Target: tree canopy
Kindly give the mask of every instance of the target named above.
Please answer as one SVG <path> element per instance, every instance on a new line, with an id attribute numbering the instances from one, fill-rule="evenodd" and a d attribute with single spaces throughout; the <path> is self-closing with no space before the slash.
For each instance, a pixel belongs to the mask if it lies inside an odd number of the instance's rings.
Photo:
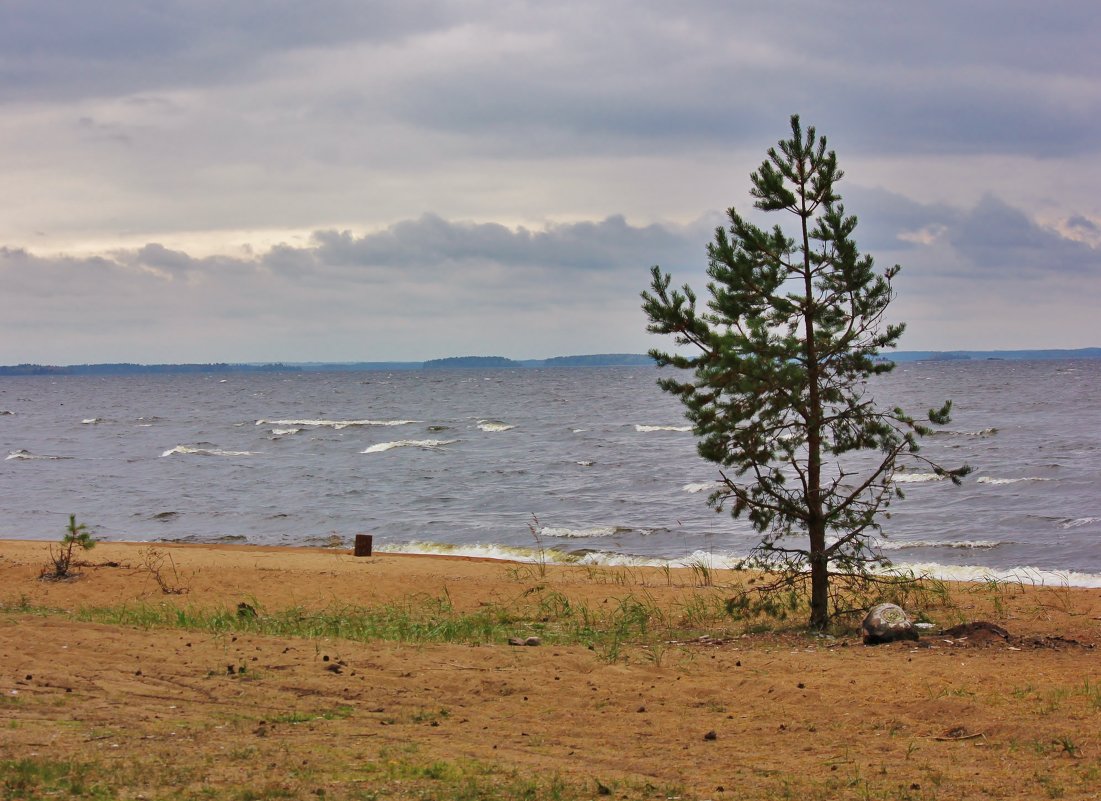
<path id="1" fill-rule="evenodd" d="M 836 187 L 843 175 L 834 152 L 812 126 L 804 130 L 797 114 L 791 118 L 791 137 L 779 142 L 749 179 L 756 209 L 785 216 L 788 225 L 763 229 L 729 208 L 729 227 L 718 227 L 708 250 L 709 299 L 701 310 L 691 286 L 671 290 L 671 277 L 654 265 L 649 289 L 641 294 L 651 333 L 673 335 L 678 352 L 650 351 L 657 364 L 693 371 L 691 380 L 681 375 L 659 379 L 659 386 L 681 398 L 698 439 L 699 454 L 720 465 L 721 486 L 708 501 L 719 510 L 728 505 L 734 517 L 745 516 L 762 536 L 753 556 L 756 564 L 777 572 L 779 589 L 810 581 L 810 625 L 823 628 L 831 617 L 830 574 L 866 576 L 886 561 L 876 546 L 884 510 L 901 492 L 891 480 L 902 455 L 924 461 L 929 469 L 958 483 L 969 467 L 947 470 L 921 457 L 918 440 L 929 429 L 898 408 L 880 409 L 867 392 L 867 379 L 894 368 L 878 354 L 896 346 L 905 326 L 884 321 L 899 265 L 877 274 L 872 257 L 861 253 L 852 237 L 858 220 L 847 213 Z M 928 413 L 931 423 L 948 422 L 951 403 Z"/>

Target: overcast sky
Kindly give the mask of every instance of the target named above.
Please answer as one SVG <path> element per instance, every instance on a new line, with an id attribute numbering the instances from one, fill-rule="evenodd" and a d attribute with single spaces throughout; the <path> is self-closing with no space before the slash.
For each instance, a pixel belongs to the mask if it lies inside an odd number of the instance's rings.
<path id="1" fill-rule="evenodd" d="M 2 0 L 0 15 L 0 363 L 415 360 L 469 354 L 533 358 L 575 353 L 638 352 L 667 344 L 647 334 L 638 296 L 654 263 L 703 289 L 706 245 L 727 206 L 750 211 L 748 175 L 786 131 L 792 112 L 827 136 L 847 176 L 839 187 L 848 211 L 860 217 L 855 239 L 881 268 L 902 264 L 890 318 L 908 322 L 903 350 L 1101 346 L 1101 6 L 1078 0 L 885 3 L 880 0 L 737 0 L 514 2 L 507 0 L 155 0 Z"/>

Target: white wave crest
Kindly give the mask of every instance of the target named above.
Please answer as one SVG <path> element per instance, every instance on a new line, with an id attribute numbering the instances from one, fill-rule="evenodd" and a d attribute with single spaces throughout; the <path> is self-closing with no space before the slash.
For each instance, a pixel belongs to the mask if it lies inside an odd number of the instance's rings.
<path id="1" fill-rule="evenodd" d="M 909 571 L 916 575 L 952 581 L 985 582 L 992 581 L 1018 583 L 1025 585 L 1038 586 L 1101 588 L 1101 575 L 1069 571 L 1054 571 L 1025 566 L 1000 569 L 974 566 L 958 566 L 927 563 L 901 564 L 895 563 L 890 572 Z"/>
<path id="2" fill-rule="evenodd" d="M 81 423 L 87 425 L 91 425 L 106 422 L 103 418 L 90 418 L 82 419 Z"/>
<path id="3" fill-rule="evenodd" d="M 595 550 L 572 553 L 556 549 L 544 549 L 478 544 L 457 545 L 431 542 L 415 542 L 384 544 L 375 549 L 380 552 L 442 555 L 493 559 L 520 562 L 544 562 L 548 564 L 575 564 L 607 566 L 698 568 L 702 564 L 713 570 L 736 569 L 747 566 L 743 556 L 729 552 L 698 551 L 678 559 L 666 559 Z M 970 582 L 1005 581 L 1037 586 L 1101 588 L 1101 575 L 1071 571 L 1057 571 L 1026 567 L 996 569 L 974 566 L 956 566 L 927 562 L 923 563 L 896 564 L 884 572 L 889 574 L 906 573 L 945 580 Z"/>
<path id="4" fill-rule="evenodd" d="M 1036 477 L 1008 478 L 999 478 L 986 476 L 982 476 L 976 479 L 976 483 L 995 485 L 1003 485 L 1024 482 L 1041 482 L 1050 481 L 1050 478 Z"/>
<path id="5" fill-rule="evenodd" d="M 1101 518 L 1097 517 L 1085 517 L 1064 521 L 1060 526 L 1065 529 L 1070 529 L 1077 528 L 1101 522 Z"/>
<path id="6" fill-rule="evenodd" d="M 649 432 L 665 431 L 682 432 L 688 432 L 692 431 L 692 426 L 649 425 L 645 425 L 635 424 L 635 431 L 644 433 Z"/>
<path id="7" fill-rule="evenodd" d="M 404 447 L 414 447 L 424 449 L 436 449 L 457 442 L 457 440 L 440 440 L 431 439 L 427 440 L 403 440 L 390 442 L 380 443 L 371 446 L 360 452 L 364 454 L 385 452 L 392 449 Z"/>
<path id="8" fill-rule="evenodd" d="M 544 527 L 540 529 L 539 535 L 556 538 L 574 538 L 581 539 L 607 537 L 626 532 L 631 529 L 613 526 L 604 526 L 579 529 L 574 529 L 563 527 Z"/>
<path id="9" fill-rule="evenodd" d="M 690 483 L 683 486 L 681 491 L 694 494 L 704 492 L 711 493 L 725 486 L 719 482 L 706 482 L 704 483 Z"/>
<path id="10" fill-rule="evenodd" d="M 477 427 L 484 432 L 501 432 L 510 430 L 515 428 L 516 426 L 499 421 L 493 420 L 482 420 L 478 422 Z"/>
<path id="11" fill-rule="evenodd" d="M 596 463 L 592 460 L 579 460 L 574 463 L 580 466 L 587 467 L 591 467 Z"/>
<path id="12" fill-rule="evenodd" d="M 974 437 L 987 437 L 996 435 L 999 432 L 997 428 L 992 427 L 974 431 L 937 430 L 930 432 L 930 436 L 951 436 Z"/>
<path id="13" fill-rule="evenodd" d="M 904 550 L 918 548 L 942 548 L 965 549 L 992 549 L 1004 543 L 994 540 L 971 540 L 951 541 L 931 540 L 891 541 L 878 542 L 878 547 L 882 550 Z"/>
<path id="14" fill-rule="evenodd" d="M 939 475 L 935 473 L 912 473 L 896 472 L 893 476 L 892 480 L 897 483 L 923 483 L 940 481 L 944 480 L 944 476 Z"/>
<path id="15" fill-rule="evenodd" d="M 337 430 L 357 426 L 378 426 L 387 427 L 414 424 L 422 421 L 412 420 L 332 420 L 322 419 L 272 420 L 264 420 L 256 420 L 256 425 L 268 425 L 280 427 L 299 427 L 303 426 L 316 427 L 330 427 Z"/>
<path id="16" fill-rule="evenodd" d="M 35 453 L 31 453 L 31 451 L 20 448 L 19 450 L 11 451 L 4 459 L 6 462 L 10 459 L 37 460 L 58 461 L 64 459 L 71 459 L 74 457 L 52 457 L 48 456 L 42 457 Z"/>
<path id="17" fill-rule="evenodd" d="M 226 457 L 249 456 L 256 455 L 256 452 L 246 451 L 232 451 L 210 448 L 197 448 L 183 445 L 179 445 L 165 451 L 161 455 L 162 458 L 174 455 L 190 455 L 213 456 Z"/>
<path id="18" fill-rule="evenodd" d="M 276 437 L 279 437 L 297 434 L 304 429 L 296 427 L 292 427 L 290 428 L 271 428 L 271 434 Z"/>
<path id="19" fill-rule="evenodd" d="M 387 543 L 376 547 L 376 552 L 426 555 L 442 555 L 452 557 L 478 558 L 520 562 L 545 562 L 551 564 L 560 564 L 577 562 L 578 558 L 558 550 L 481 544 L 455 544 L 421 541 L 413 541 L 402 543 Z"/>

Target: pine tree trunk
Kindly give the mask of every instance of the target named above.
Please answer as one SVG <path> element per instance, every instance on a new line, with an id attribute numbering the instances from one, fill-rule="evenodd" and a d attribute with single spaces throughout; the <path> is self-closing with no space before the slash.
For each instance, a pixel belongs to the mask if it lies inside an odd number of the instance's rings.
<path id="1" fill-rule="evenodd" d="M 825 526 L 820 522 L 812 522 L 810 534 L 810 557 L 811 577 L 810 626 L 815 629 L 822 630 L 829 624 L 829 564 L 825 551 Z"/>

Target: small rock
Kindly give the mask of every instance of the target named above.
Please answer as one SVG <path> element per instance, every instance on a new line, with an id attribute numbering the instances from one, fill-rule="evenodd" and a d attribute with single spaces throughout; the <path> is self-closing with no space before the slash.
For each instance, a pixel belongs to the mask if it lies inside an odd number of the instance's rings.
<path id="1" fill-rule="evenodd" d="M 704 736 L 704 740 L 709 741 L 716 741 L 718 736 L 716 731 L 710 729 Z"/>
<path id="2" fill-rule="evenodd" d="M 907 613 L 900 607 L 894 604 L 884 603 L 872 607 L 863 621 L 861 627 L 864 645 L 874 645 L 906 640 L 918 640 L 918 635 Z"/>
<path id="3" fill-rule="evenodd" d="M 508 644 L 511 646 L 520 646 L 524 645 L 524 641 L 520 638 L 516 637 L 510 637 L 508 640 Z"/>
<path id="4" fill-rule="evenodd" d="M 541 638 L 534 636 L 532 636 L 525 639 L 523 644 L 526 646 L 541 646 Z"/>

